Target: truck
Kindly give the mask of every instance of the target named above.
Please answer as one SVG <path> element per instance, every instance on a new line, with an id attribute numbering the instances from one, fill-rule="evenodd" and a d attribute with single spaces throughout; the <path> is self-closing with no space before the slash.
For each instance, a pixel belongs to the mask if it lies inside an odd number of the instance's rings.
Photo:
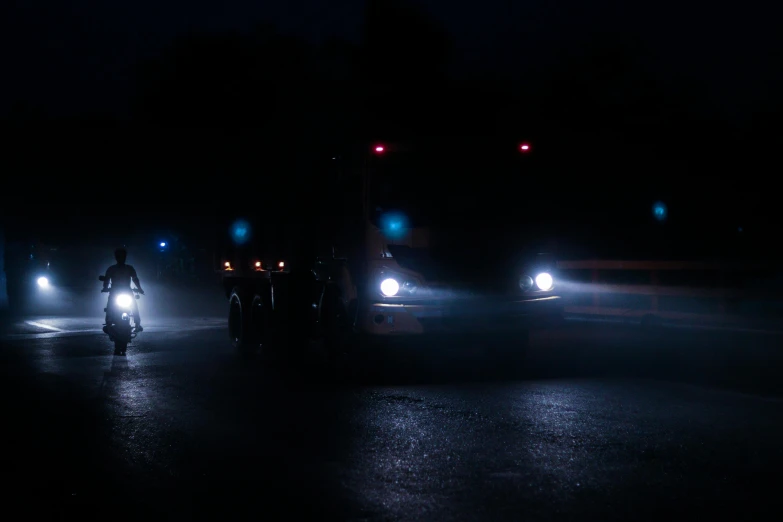
<path id="1" fill-rule="evenodd" d="M 373 347 L 425 341 L 422 346 L 435 346 L 439 340 L 477 336 L 500 363 L 519 362 L 525 357 L 531 328 L 558 323 L 562 310 L 553 256 L 540 252 L 541 234 L 534 231 L 536 190 L 540 185 L 527 158 L 532 146 L 510 140 L 423 139 L 363 141 L 304 163 L 308 175 L 302 178 L 270 166 L 260 178 L 269 180 L 271 171 L 276 182 L 264 185 L 254 204 L 246 200 L 217 227 L 220 244 L 216 261 L 228 305 L 229 339 L 240 350 L 292 351 L 311 342 L 320 343 L 331 360 L 344 360 Z"/>

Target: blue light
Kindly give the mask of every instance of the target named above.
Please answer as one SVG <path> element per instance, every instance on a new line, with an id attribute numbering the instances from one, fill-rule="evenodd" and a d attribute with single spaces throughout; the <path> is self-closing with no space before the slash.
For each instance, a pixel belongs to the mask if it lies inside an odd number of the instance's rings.
<path id="1" fill-rule="evenodd" d="M 404 214 L 396 212 L 391 212 L 382 215 L 380 219 L 381 228 L 386 236 L 391 239 L 401 239 L 406 235 L 408 227 L 408 220 Z"/>
<path id="2" fill-rule="evenodd" d="M 235 243 L 239 244 L 243 244 L 250 240 L 250 224 L 246 221 L 240 219 L 233 223 L 231 227 L 231 235 Z"/>
<path id="3" fill-rule="evenodd" d="M 653 205 L 653 215 L 658 221 L 662 221 L 666 220 L 668 213 L 667 207 L 664 203 L 659 201 Z"/>
<path id="4" fill-rule="evenodd" d="M 160 245 L 161 248 L 165 248 L 166 246 L 166 242 L 161 242 Z"/>

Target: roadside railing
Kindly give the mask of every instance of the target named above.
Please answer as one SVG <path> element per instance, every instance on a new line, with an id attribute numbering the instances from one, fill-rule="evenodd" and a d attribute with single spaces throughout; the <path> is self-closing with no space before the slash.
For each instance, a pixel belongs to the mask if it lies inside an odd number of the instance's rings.
<path id="1" fill-rule="evenodd" d="M 557 262 L 559 287 L 564 299 L 565 315 L 629 321 L 639 321 L 643 323 L 670 322 L 702 324 L 740 325 L 746 326 L 780 321 L 783 325 L 783 280 L 777 267 L 762 264 L 679 261 L 595 260 L 566 260 Z"/>

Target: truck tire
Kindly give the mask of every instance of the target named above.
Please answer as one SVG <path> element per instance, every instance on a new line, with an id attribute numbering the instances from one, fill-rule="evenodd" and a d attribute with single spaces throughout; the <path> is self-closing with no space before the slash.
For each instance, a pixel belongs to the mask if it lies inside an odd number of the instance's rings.
<path id="1" fill-rule="evenodd" d="M 229 315 L 228 319 L 229 335 L 232 344 L 237 350 L 246 351 L 254 349 L 254 344 L 252 328 L 251 326 L 250 301 L 246 293 L 238 288 L 234 288 L 231 293 L 229 300 Z"/>
<path id="2" fill-rule="evenodd" d="M 256 348 L 260 348 L 265 356 L 269 356 L 273 355 L 275 346 L 271 338 L 271 333 L 269 328 L 270 322 L 269 314 L 271 310 L 271 303 L 261 295 L 256 294 L 253 298 L 251 303 L 249 315 L 250 315 L 249 322 L 252 340 Z"/>

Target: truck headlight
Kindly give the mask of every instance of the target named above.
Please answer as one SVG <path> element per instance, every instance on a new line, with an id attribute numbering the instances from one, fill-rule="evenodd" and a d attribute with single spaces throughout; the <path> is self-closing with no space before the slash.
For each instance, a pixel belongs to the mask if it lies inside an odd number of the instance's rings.
<path id="1" fill-rule="evenodd" d="M 543 291 L 547 291 L 552 289 L 553 285 L 553 280 L 552 276 L 548 273 L 544 272 L 537 275 L 535 279 L 536 286 Z"/>
<path id="2" fill-rule="evenodd" d="M 121 308 L 130 308 L 130 307 L 132 303 L 132 298 L 130 295 L 124 294 L 120 294 L 116 299 L 116 305 Z"/>
<path id="3" fill-rule="evenodd" d="M 397 295 L 400 289 L 400 284 L 396 279 L 390 278 L 386 278 L 381 282 L 380 287 L 381 292 L 384 296 L 391 297 Z"/>

